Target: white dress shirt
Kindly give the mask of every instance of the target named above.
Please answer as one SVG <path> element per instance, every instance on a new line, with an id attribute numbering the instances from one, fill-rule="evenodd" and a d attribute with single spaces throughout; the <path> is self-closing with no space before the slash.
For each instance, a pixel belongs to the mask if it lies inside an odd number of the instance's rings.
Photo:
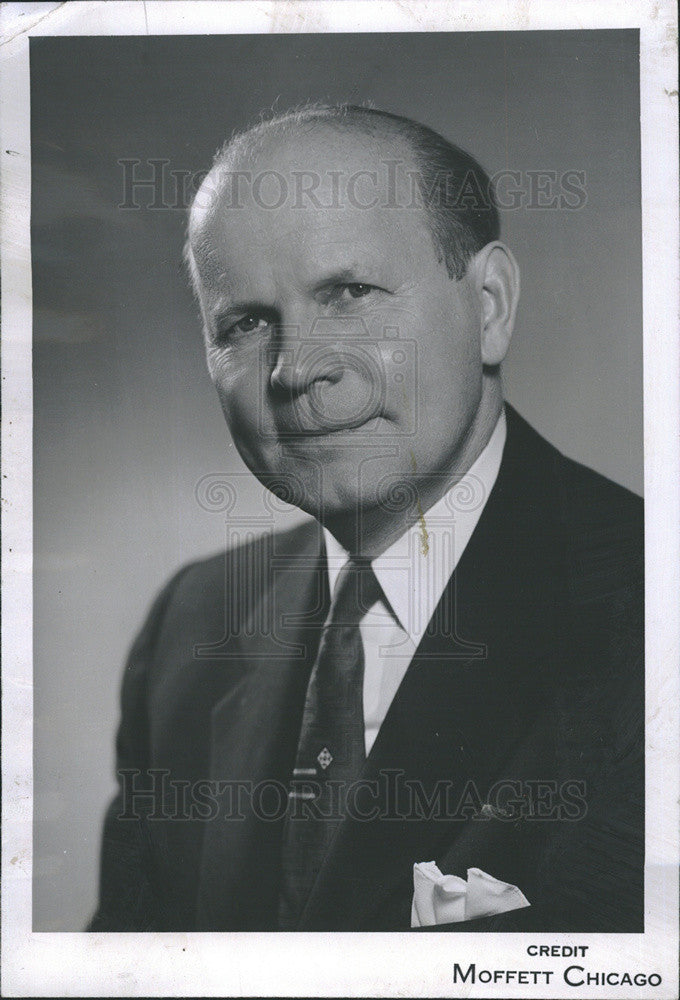
<path id="1" fill-rule="evenodd" d="M 381 555 L 372 561 L 372 567 L 390 606 L 382 600 L 377 601 L 360 622 L 365 660 L 363 694 L 366 754 L 370 752 L 391 703 L 440 600 L 446 586 L 474 531 L 498 475 L 506 437 L 506 418 L 503 410 L 489 441 L 467 473 L 431 508 Z M 340 570 L 349 557 L 347 552 L 324 527 L 330 590 L 332 594 Z"/>

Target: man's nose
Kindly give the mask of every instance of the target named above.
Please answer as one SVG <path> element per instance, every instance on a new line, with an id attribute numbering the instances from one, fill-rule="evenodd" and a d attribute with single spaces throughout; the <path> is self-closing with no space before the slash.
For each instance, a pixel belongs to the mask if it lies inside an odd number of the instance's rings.
<path id="1" fill-rule="evenodd" d="M 316 383 L 324 382 L 332 385 L 340 381 L 344 372 L 343 359 L 337 337 L 332 339 L 319 335 L 314 319 L 306 318 L 304 323 L 299 322 L 279 325 L 275 344 L 271 349 L 270 361 L 271 367 L 270 384 L 274 392 L 297 396 L 308 392 Z"/>

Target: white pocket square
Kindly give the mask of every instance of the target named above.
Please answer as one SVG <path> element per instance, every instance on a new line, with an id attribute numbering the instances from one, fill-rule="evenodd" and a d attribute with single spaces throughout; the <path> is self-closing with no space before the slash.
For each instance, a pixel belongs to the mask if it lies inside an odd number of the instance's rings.
<path id="1" fill-rule="evenodd" d="M 459 922 L 510 911 L 529 906 L 529 902 L 518 887 L 501 881 L 476 868 L 467 869 L 467 882 L 458 876 L 442 874 L 435 861 L 414 864 L 414 891 L 411 916 L 411 928 Z"/>

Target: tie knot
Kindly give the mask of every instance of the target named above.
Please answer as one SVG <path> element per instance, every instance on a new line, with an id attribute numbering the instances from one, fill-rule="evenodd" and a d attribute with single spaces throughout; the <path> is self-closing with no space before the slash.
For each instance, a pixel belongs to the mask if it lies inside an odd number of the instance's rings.
<path id="1" fill-rule="evenodd" d="M 356 626 L 381 596 L 382 590 L 368 558 L 351 557 L 341 569 L 333 591 L 327 624 L 334 625 Z"/>

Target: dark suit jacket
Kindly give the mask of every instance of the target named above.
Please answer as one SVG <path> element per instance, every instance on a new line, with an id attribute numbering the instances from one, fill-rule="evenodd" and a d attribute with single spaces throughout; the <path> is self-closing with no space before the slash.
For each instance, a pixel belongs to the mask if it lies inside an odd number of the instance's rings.
<path id="1" fill-rule="evenodd" d="M 642 501 L 629 492 L 561 455 L 508 407 L 508 436 L 499 476 L 478 524 L 385 719 L 366 764 L 363 778 L 379 779 L 379 818 L 344 820 L 302 916 L 301 930 L 408 930 L 415 862 L 435 860 L 443 872 L 464 875 L 473 866 L 520 887 L 532 905 L 509 914 L 450 925 L 445 930 L 643 931 L 644 742 Z M 161 593 L 133 649 L 125 674 L 117 755 L 124 788 L 105 818 L 99 909 L 90 926 L 92 930 L 276 930 L 281 818 L 276 789 L 286 786 L 294 761 L 305 692 L 327 603 L 322 536 L 315 521 L 284 534 L 266 537 L 182 570 Z M 410 782 L 418 782 L 416 818 L 393 797 Z M 258 791 L 235 800 L 234 780 Z M 503 805 L 497 794 L 502 779 L 515 801 Z M 136 794 L 153 785 L 156 797 Z M 437 796 L 446 787 L 448 807 Z"/>

